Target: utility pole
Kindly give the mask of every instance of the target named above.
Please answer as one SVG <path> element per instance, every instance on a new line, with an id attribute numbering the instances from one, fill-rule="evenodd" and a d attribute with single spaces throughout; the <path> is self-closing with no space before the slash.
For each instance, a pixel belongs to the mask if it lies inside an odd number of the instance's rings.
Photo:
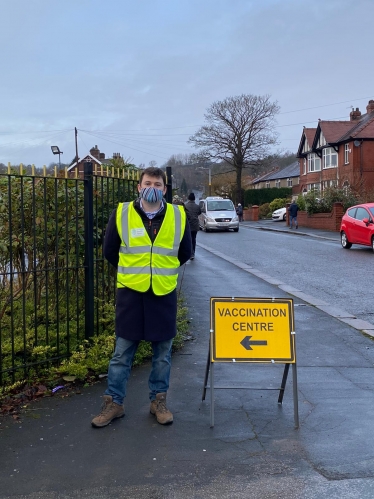
<path id="1" fill-rule="evenodd" d="M 78 153 L 78 148 L 77 133 L 78 135 L 77 130 L 77 129 L 75 126 L 75 143 L 76 159 L 77 164 L 79 160 Z"/>

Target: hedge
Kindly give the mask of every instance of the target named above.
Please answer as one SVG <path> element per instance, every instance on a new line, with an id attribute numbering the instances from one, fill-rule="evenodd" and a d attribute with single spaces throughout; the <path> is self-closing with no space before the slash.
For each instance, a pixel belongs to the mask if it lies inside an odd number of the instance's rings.
<path id="1" fill-rule="evenodd" d="M 279 188 L 273 187 L 275 188 L 250 189 L 246 190 L 244 194 L 244 206 L 259 205 L 272 202 L 275 198 L 286 198 L 291 197 L 292 193 L 292 188 L 285 187 Z"/>

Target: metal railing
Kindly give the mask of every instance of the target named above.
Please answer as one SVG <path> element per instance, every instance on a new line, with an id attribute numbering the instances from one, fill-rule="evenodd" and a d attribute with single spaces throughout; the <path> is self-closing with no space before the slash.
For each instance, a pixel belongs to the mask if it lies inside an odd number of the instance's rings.
<path id="1" fill-rule="evenodd" d="M 12 383 L 63 359 L 68 358 L 80 343 L 101 331 L 103 311 L 109 302 L 114 302 L 116 287 L 114 269 L 103 259 L 102 246 L 106 226 L 111 213 L 120 201 L 129 201 L 135 198 L 139 172 L 111 169 L 92 170 L 92 163 L 85 163 L 85 178 L 69 178 L 67 171 L 55 172 L 55 176 L 39 175 L 33 170 L 31 175 L 24 175 L 23 171 L 0 173 L 0 386 Z"/>

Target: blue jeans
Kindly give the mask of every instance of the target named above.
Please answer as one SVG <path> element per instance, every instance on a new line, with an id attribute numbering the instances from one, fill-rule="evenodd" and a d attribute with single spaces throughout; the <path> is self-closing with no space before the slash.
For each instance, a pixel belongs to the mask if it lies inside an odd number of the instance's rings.
<path id="1" fill-rule="evenodd" d="M 108 386 L 105 395 L 109 395 L 113 397 L 114 402 L 121 405 L 126 395 L 126 386 L 130 375 L 133 359 L 140 341 L 127 340 L 117 336 L 115 351 L 109 365 L 108 374 Z M 148 382 L 150 392 L 149 397 L 151 401 L 155 399 L 157 393 L 167 393 L 169 385 L 171 362 L 172 339 L 164 341 L 156 341 L 152 342 L 153 355 L 152 358 L 152 366 Z"/>
<path id="2" fill-rule="evenodd" d="M 290 216 L 289 220 L 290 222 L 290 228 L 292 228 L 293 222 L 294 220 L 295 224 L 295 227 L 298 227 L 297 218 L 297 216 Z"/>

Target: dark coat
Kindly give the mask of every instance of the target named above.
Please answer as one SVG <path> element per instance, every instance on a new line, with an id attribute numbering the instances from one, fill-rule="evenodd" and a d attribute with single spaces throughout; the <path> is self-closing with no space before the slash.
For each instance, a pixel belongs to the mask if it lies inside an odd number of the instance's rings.
<path id="1" fill-rule="evenodd" d="M 298 205 L 294 202 L 289 206 L 288 210 L 291 217 L 297 217 L 298 207 Z"/>
<path id="2" fill-rule="evenodd" d="M 189 200 L 185 205 L 185 207 L 191 231 L 199 231 L 199 221 L 198 217 L 201 213 L 201 210 L 199 206 L 193 200 Z"/>
<path id="3" fill-rule="evenodd" d="M 116 305 L 115 330 L 117 336 L 131 340 L 163 341 L 173 338 L 176 334 L 177 296 L 176 289 L 167 295 L 156 296 L 151 289 L 143 293 L 127 288 L 117 288 Z M 116 225 L 116 210 L 114 210 L 107 225 L 104 242 L 104 257 L 117 269 L 119 257 L 120 239 Z M 138 199 L 134 203 L 135 208 L 141 217 L 150 237 L 153 242 L 164 220 L 166 208 L 155 217 L 151 221 L 141 209 Z M 180 244 L 178 256 L 181 265 L 188 261 L 192 253 L 190 230 L 187 219 L 185 232 Z"/>

